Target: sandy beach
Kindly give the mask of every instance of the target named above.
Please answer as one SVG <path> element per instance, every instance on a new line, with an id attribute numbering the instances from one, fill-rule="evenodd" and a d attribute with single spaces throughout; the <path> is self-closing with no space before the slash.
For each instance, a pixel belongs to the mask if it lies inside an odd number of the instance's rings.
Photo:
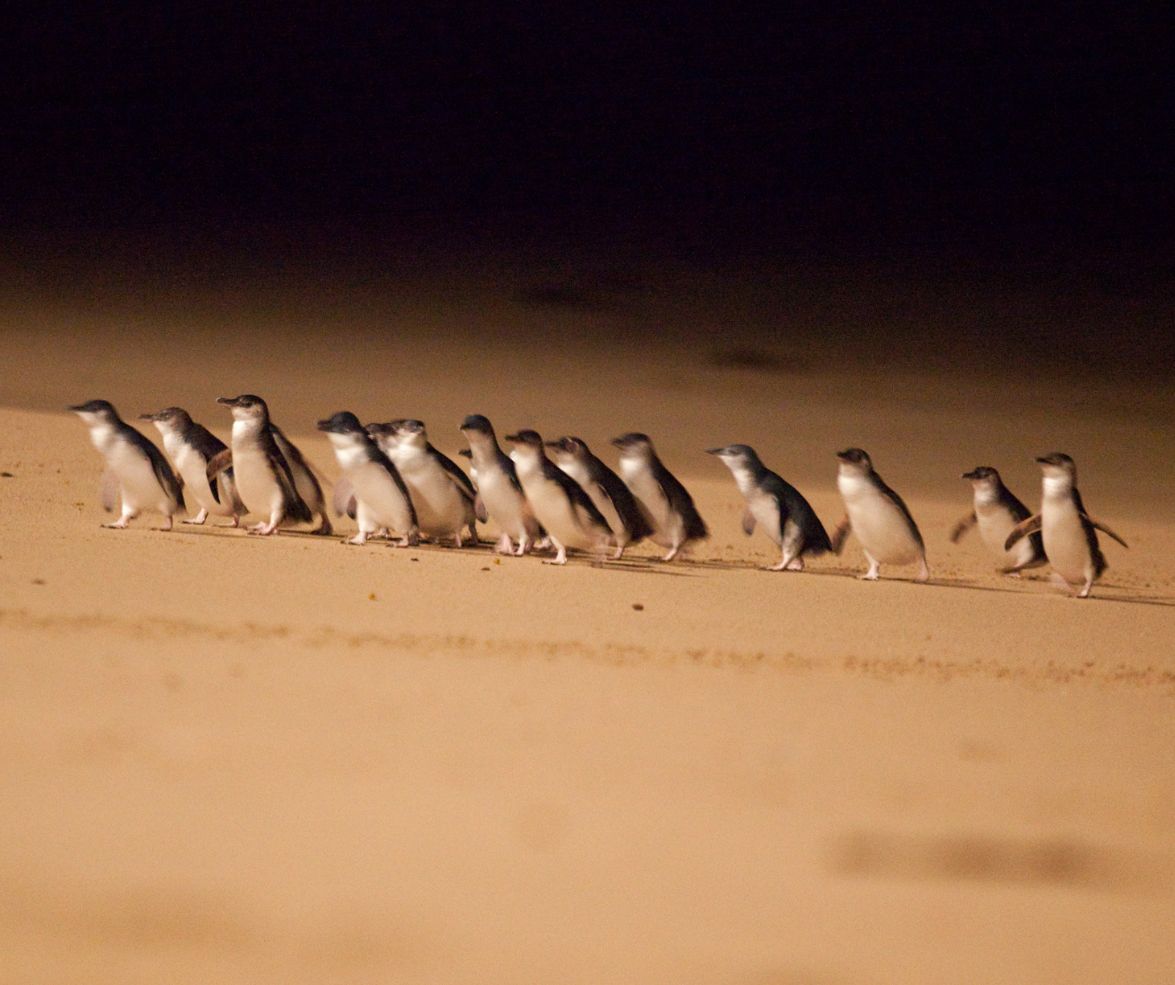
<path id="1" fill-rule="evenodd" d="M 0 691 L 0 980 L 6 983 L 543 982 L 783 985 L 1171 982 L 1175 965 L 1175 525 L 1172 521 L 1175 399 L 1169 379 L 1130 352 L 1097 374 L 1072 361 L 1001 370 L 975 320 L 953 353 L 908 331 L 900 351 L 887 342 L 885 313 L 845 305 L 838 317 L 870 327 L 836 353 L 819 344 L 827 307 L 747 289 L 753 279 L 530 276 L 481 268 L 455 283 L 406 276 L 403 288 L 200 284 L 169 294 L 86 281 L 64 293 L 43 282 L 19 282 L 0 309 Z M 314 420 L 348 408 L 365 420 L 418 416 L 439 448 L 455 456 L 465 413 L 484 412 L 501 428 L 579 434 L 609 462 L 612 435 L 645 430 L 693 494 L 713 534 L 685 563 L 663 566 L 646 544 L 602 567 L 580 557 L 562 569 L 492 554 L 492 523 L 479 549 L 353 547 L 298 532 L 262 539 L 210 524 L 161 534 L 148 516 L 126 531 L 100 529 L 99 458 L 67 403 L 109 398 L 126 417 L 178 403 L 224 438 L 230 424 L 217 395 L 262 393 L 278 422 L 329 479 L 339 470 Z M 804 492 L 829 528 L 841 518 L 833 451 L 858 444 L 909 503 L 926 539 L 933 582 L 917 586 L 901 568 L 868 585 L 858 544 L 797 574 L 758 570 L 778 557 L 765 537 L 740 532 L 741 500 L 726 469 L 702 449 L 739 440 Z M 962 470 L 991 463 L 1029 505 L 1040 501 L 1035 456 L 1056 449 L 1075 457 L 1087 506 L 1131 544 L 1102 543 L 1111 567 L 1088 602 L 1064 597 L 1041 571 L 1015 582 L 998 574 L 975 534 L 952 546 L 946 532 L 970 507 Z"/>

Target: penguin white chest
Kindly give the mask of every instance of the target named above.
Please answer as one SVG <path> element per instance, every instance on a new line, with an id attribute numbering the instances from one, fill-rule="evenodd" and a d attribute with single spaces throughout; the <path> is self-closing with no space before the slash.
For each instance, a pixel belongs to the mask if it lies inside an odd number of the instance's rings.
<path id="1" fill-rule="evenodd" d="M 219 515 L 231 515 L 231 506 L 223 502 L 219 503 L 213 498 L 206 473 L 207 461 L 189 445 L 180 440 L 165 438 L 164 444 L 185 484 L 185 488 L 200 507 Z"/>
<path id="2" fill-rule="evenodd" d="M 561 486 L 555 481 L 540 476 L 525 484 L 527 494 L 538 520 L 556 540 L 569 547 L 586 548 L 595 546 L 593 540 L 585 534 L 573 504 Z"/>
<path id="3" fill-rule="evenodd" d="M 682 521 L 672 510 L 667 497 L 647 466 L 640 462 L 622 457 L 620 461 L 621 476 L 644 510 L 654 530 L 652 540 L 660 546 L 669 546 L 680 541 Z"/>
<path id="4" fill-rule="evenodd" d="M 774 497 L 756 490 L 747 499 L 747 507 L 759 527 L 778 545 L 782 543 L 782 535 L 778 502 Z"/>
<path id="5" fill-rule="evenodd" d="M 499 467 L 479 469 L 478 476 L 478 492 L 490 517 L 500 529 L 518 539 L 524 532 L 523 499 L 512 484 L 506 472 Z"/>
<path id="6" fill-rule="evenodd" d="M 411 491 L 421 530 L 430 535 L 451 534 L 461 529 L 466 522 L 466 511 L 464 499 L 456 487 L 453 480 L 437 462 L 427 452 L 401 446 L 393 458 L 405 483 Z"/>
<path id="7" fill-rule="evenodd" d="M 1050 564 L 1063 579 L 1072 584 L 1079 584 L 1085 580 L 1094 565 L 1085 532 L 1075 504 L 1069 495 L 1055 497 L 1046 496 L 1042 503 L 1041 516 L 1043 545 Z"/>
<path id="8" fill-rule="evenodd" d="M 1012 549 L 1006 550 L 1003 545 L 1016 524 L 1009 511 L 1001 506 L 986 506 L 977 502 L 975 507 L 978 529 L 981 539 L 986 547 L 1007 566 L 1014 566 L 1027 563 L 1032 559 L 1033 551 L 1031 538 L 1025 537 L 1013 545 Z"/>
<path id="9" fill-rule="evenodd" d="M 838 488 L 843 498 L 853 531 L 867 554 L 880 563 L 897 564 L 911 563 L 919 558 L 922 552 L 910 529 L 907 519 L 895 503 L 866 477 L 838 475 Z"/>
<path id="10" fill-rule="evenodd" d="M 109 469 L 117 477 L 124 504 L 136 509 L 156 509 L 167 500 L 150 462 L 141 450 L 126 440 L 111 427 L 104 423 L 90 428 L 91 443 L 103 456 Z"/>

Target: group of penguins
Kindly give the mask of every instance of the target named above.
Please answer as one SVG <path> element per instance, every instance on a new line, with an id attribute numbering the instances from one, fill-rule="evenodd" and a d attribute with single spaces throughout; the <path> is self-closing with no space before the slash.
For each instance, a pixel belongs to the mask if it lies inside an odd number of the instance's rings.
<path id="1" fill-rule="evenodd" d="M 423 422 L 411 419 L 363 425 L 354 414 L 345 410 L 317 423 L 331 442 L 342 475 L 333 490 L 333 510 L 355 519 L 359 532 L 345 542 L 362 546 L 373 535 L 392 539 L 405 548 L 427 540 L 478 543 L 476 523 L 492 519 L 501 532 L 497 551 L 521 556 L 533 550 L 554 551 L 548 563 L 565 564 L 569 548 L 619 559 L 627 547 L 647 538 L 667 550 L 663 560 L 669 563 L 709 532 L 689 493 L 660 460 L 647 434 L 627 433 L 611 441 L 619 451 L 618 475 L 575 436 L 546 441 L 532 429 L 504 436 L 512 451 L 505 454 L 487 417 L 470 414 L 459 427 L 468 442 L 469 475 L 430 443 Z M 106 526 L 123 528 L 144 510 L 161 513 L 170 531 L 174 514 L 185 508 L 185 488 L 200 510 L 184 523 L 203 524 L 209 515 L 229 517 L 234 528 L 246 513 L 264 517 L 248 532 L 268 536 L 286 524 L 318 522 L 317 534 L 333 531 L 321 482 L 300 451 L 271 420 L 265 400 L 249 394 L 217 398 L 233 415 L 230 448 L 178 406 L 139 416 L 157 427 L 174 470 L 151 440 L 123 421 L 108 400 L 94 400 L 68 408 L 88 425 L 92 442 L 108 463 L 102 482 L 102 504 L 110 512 L 121 502 L 120 519 Z M 922 536 L 905 502 L 877 474 L 867 453 L 855 447 L 837 453 L 838 486 L 847 514 L 830 537 L 804 495 L 763 464 L 751 446 L 733 444 L 708 450 L 729 468 L 746 503 L 741 526 L 749 536 L 758 525 L 781 550 L 780 560 L 770 570 L 803 570 L 805 557 L 840 552 L 850 532 L 858 538 L 870 566 L 862 578 L 877 580 L 881 565 L 918 565 L 916 582 L 930 579 Z M 1120 536 L 1086 513 L 1076 483 L 1076 468 L 1070 456 L 1056 453 L 1036 459 L 1043 472 L 1042 510 L 1034 515 L 1009 491 L 994 468 L 981 466 L 963 475 L 973 486 L 973 509 L 950 533 L 954 542 L 974 525 L 1006 575 L 1049 563 L 1056 578 L 1084 599 L 1107 565 L 1098 543 L 1098 529 L 1126 547 Z"/>

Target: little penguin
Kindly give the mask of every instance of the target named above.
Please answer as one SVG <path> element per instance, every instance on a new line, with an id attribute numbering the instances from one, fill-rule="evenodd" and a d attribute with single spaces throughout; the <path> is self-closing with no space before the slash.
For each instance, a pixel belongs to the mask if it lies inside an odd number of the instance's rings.
<path id="1" fill-rule="evenodd" d="M 231 527 L 238 527 L 240 518 L 246 511 L 237 494 L 232 469 L 228 468 L 219 474 L 218 480 L 210 482 L 207 476 L 208 465 L 218 455 L 226 451 L 226 445 L 203 426 L 195 422 L 184 408 L 171 406 L 157 412 L 141 414 L 139 419 L 152 422 L 161 434 L 164 447 L 183 481 L 189 495 L 200 507 L 196 517 L 182 520 L 186 524 L 203 525 L 209 515 L 231 517 Z"/>
<path id="2" fill-rule="evenodd" d="M 1075 462 L 1065 453 L 1052 453 L 1036 459 L 1042 469 L 1042 503 L 1040 512 L 1027 518 L 1017 525 L 1005 542 L 1005 548 L 1011 550 L 1019 540 L 1039 530 L 1042 536 L 1044 550 L 1052 570 L 1078 598 L 1089 598 L 1094 581 L 1098 579 L 1108 566 L 1099 546 L 1096 530 L 1100 530 L 1123 546 L 1128 546 L 1121 537 L 1086 512 L 1077 484 Z"/>
<path id="3" fill-rule="evenodd" d="M 831 540 L 833 552 L 839 554 L 850 531 L 856 535 L 869 562 L 868 572 L 861 577 L 865 580 L 878 580 L 880 564 L 905 564 L 918 563 L 919 569 L 915 582 L 929 581 L 929 573 L 922 536 L 912 516 L 900 496 L 886 484 L 874 469 L 869 454 L 858 448 L 851 448 L 835 454 L 839 462 L 837 485 L 845 504 L 847 516 L 838 527 Z"/>
<path id="4" fill-rule="evenodd" d="M 652 532 L 650 538 L 660 546 L 670 548 L 662 560 L 671 562 L 693 542 L 707 538 L 709 533 L 689 494 L 682 484 L 661 462 L 648 435 L 631 431 L 615 439 L 611 443 L 619 449 L 620 475 L 634 496 Z"/>
<path id="5" fill-rule="evenodd" d="M 231 449 L 214 457 L 208 467 L 209 480 L 231 463 L 238 493 L 248 512 L 269 517 L 249 528 L 249 532 L 262 535 L 274 535 L 283 522 L 312 522 L 314 513 L 298 492 L 289 462 L 280 449 L 271 426 L 265 401 L 258 396 L 245 394 L 234 397 L 218 397 L 217 402 L 230 408 L 233 418 Z"/>
<path id="6" fill-rule="evenodd" d="M 468 441 L 470 448 L 462 452 L 471 459 L 471 476 L 476 486 L 477 495 L 486 513 L 502 531 L 495 549 L 499 553 L 523 556 L 543 534 L 542 530 L 527 499 L 517 475 L 514 462 L 501 450 L 491 423 L 484 415 L 472 414 L 465 418 L 459 429 Z"/>
<path id="7" fill-rule="evenodd" d="M 560 565 L 566 564 L 568 548 L 588 550 L 602 554 L 612 539 L 612 533 L 605 518 L 578 483 L 554 464 L 545 454 L 543 440 L 537 432 L 527 429 L 505 437 L 514 446 L 511 456 L 515 465 L 518 478 L 537 519 L 543 526 L 556 549 L 556 557 L 542 562 Z"/>
<path id="8" fill-rule="evenodd" d="M 804 556 L 818 556 L 830 551 L 832 547 L 826 531 L 810 504 L 794 487 L 764 466 L 754 449 L 744 444 L 732 444 L 707 450 L 709 454 L 717 456 L 730 470 L 747 503 L 742 522 L 744 533 L 750 535 L 757 524 L 761 525 L 773 542 L 781 548 L 781 559 L 777 564 L 768 566 L 768 570 L 804 570 Z"/>
<path id="9" fill-rule="evenodd" d="M 467 530 L 473 542 L 477 544 L 476 520 L 485 520 L 484 507 L 479 515 L 476 492 L 469 478 L 460 467 L 430 444 L 423 421 L 411 419 L 401 419 L 386 423 L 366 425 L 366 430 L 395 465 L 409 489 L 417 514 L 420 531 L 431 538 L 452 537 L 456 547 L 462 547 Z"/>
<path id="10" fill-rule="evenodd" d="M 627 546 L 634 544 L 651 535 L 653 531 L 631 492 L 618 475 L 593 454 L 582 439 L 572 436 L 565 436 L 555 441 L 546 442 L 555 464 L 577 482 L 584 490 L 607 521 L 612 532 L 615 549 L 613 559 L 619 560 Z"/>
<path id="11" fill-rule="evenodd" d="M 398 547 L 412 546 L 419 542 L 419 529 L 415 510 L 408 488 L 396 467 L 378 447 L 353 413 L 342 411 L 316 424 L 319 430 L 325 432 L 334 449 L 338 463 L 344 474 L 344 479 L 336 484 L 336 493 L 354 497 L 355 505 L 354 515 L 359 529 L 355 536 L 344 541 L 349 544 L 363 545 L 371 534 L 383 528 L 401 534 Z"/>
<path id="12" fill-rule="evenodd" d="M 101 482 L 101 502 L 106 512 L 111 512 L 121 497 L 121 512 L 118 520 L 102 526 L 114 529 L 123 529 L 144 510 L 161 513 L 167 523 L 163 530 L 172 530 L 174 514 L 185 508 L 182 484 L 156 446 L 137 430 L 124 422 L 110 402 L 103 400 L 91 400 L 66 408 L 79 416 L 89 429 L 92 444 L 105 459 L 107 467 Z"/>
<path id="13" fill-rule="evenodd" d="M 1034 533 L 1023 539 L 1009 551 L 1003 545 L 1014 528 L 1030 516 L 1030 511 L 1004 484 L 998 471 L 991 466 L 979 466 L 963 474 L 961 478 L 970 480 L 973 490 L 973 510 L 952 528 L 949 539 L 956 544 L 968 530 L 977 525 L 982 541 L 995 556 L 1002 572 L 1017 578 L 1021 570 L 1037 567 L 1047 562 L 1040 533 Z"/>

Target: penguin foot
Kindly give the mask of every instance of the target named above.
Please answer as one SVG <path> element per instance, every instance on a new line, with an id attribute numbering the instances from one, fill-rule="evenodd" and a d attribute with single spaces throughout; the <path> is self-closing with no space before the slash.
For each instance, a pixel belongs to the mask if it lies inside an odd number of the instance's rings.
<path id="1" fill-rule="evenodd" d="M 501 555 L 512 555 L 515 553 L 511 539 L 508 534 L 503 533 L 496 543 L 494 548 L 494 552 Z"/>
<path id="2" fill-rule="evenodd" d="M 350 538 L 345 538 L 340 542 L 345 545 L 364 546 L 367 539 L 367 535 L 361 532 Z"/>
<path id="3" fill-rule="evenodd" d="M 181 521 L 182 523 L 190 525 L 203 525 L 207 519 L 208 513 L 207 509 L 201 509 L 195 518 L 186 518 Z"/>
<path id="4" fill-rule="evenodd" d="M 126 529 L 129 525 L 129 521 L 125 519 L 121 519 L 110 523 L 102 524 L 101 527 L 107 529 Z"/>

